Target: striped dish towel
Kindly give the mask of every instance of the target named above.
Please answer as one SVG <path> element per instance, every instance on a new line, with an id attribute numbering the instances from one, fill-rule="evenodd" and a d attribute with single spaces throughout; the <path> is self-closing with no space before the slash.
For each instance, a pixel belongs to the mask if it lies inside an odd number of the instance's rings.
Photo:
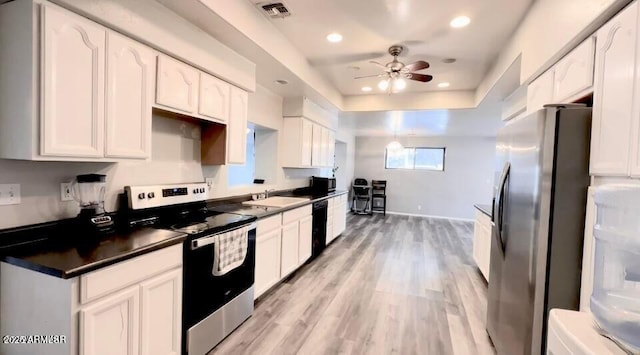
<path id="1" fill-rule="evenodd" d="M 246 257 L 248 246 L 248 227 L 244 227 L 228 232 L 219 234 L 215 237 L 214 254 L 214 259 L 212 273 L 215 276 L 221 276 L 242 265 Z"/>

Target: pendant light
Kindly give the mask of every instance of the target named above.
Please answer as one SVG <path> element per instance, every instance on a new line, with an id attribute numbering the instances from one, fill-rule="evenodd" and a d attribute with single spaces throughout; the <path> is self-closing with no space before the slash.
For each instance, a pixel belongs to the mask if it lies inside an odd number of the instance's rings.
<path id="1" fill-rule="evenodd" d="M 386 146 L 387 151 L 393 153 L 398 152 L 404 149 L 403 145 L 398 141 L 397 136 L 397 131 L 394 127 L 394 139 L 389 143 Z"/>

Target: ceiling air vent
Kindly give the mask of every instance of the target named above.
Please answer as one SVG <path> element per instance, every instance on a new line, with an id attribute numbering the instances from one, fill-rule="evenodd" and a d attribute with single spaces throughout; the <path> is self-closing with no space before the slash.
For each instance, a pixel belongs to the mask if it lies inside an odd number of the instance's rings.
<path id="1" fill-rule="evenodd" d="M 284 18 L 290 16 L 291 14 L 287 7 L 281 2 L 274 2 L 272 3 L 259 3 L 258 5 L 264 12 L 268 17 L 273 18 Z"/>

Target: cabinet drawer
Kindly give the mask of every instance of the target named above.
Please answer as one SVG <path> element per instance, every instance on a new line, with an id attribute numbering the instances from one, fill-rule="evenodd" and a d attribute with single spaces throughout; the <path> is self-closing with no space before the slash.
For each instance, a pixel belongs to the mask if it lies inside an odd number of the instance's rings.
<path id="1" fill-rule="evenodd" d="M 339 202 L 339 198 L 329 198 L 328 201 L 328 209 L 330 210 L 335 206 L 336 202 L 337 199 Z"/>
<path id="2" fill-rule="evenodd" d="M 297 220 L 298 220 L 304 217 L 312 214 L 312 205 L 310 204 L 290 211 L 284 212 L 282 215 L 282 225 L 285 225 Z"/>
<path id="3" fill-rule="evenodd" d="M 340 196 L 339 196 L 337 201 L 342 204 L 346 204 L 348 199 L 348 194 L 344 194 Z"/>
<path id="4" fill-rule="evenodd" d="M 480 211 L 476 211 L 476 221 L 481 225 L 486 228 L 492 229 L 491 228 L 491 224 L 492 222 L 490 217 L 484 213 Z"/>
<path id="5" fill-rule="evenodd" d="M 257 232 L 258 236 L 271 231 L 277 228 L 281 227 L 282 218 L 282 214 L 278 214 L 267 218 L 261 219 L 257 222 Z"/>
<path id="6" fill-rule="evenodd" d="M 84 304 L 108 294 L 112 293 L 127 286 L 137 283 L 159 273 L 182 265 L 182 244 L 164 248 L 164 249 L 130 259 L 96 271 L 80 276 L 80 303 Z"/>

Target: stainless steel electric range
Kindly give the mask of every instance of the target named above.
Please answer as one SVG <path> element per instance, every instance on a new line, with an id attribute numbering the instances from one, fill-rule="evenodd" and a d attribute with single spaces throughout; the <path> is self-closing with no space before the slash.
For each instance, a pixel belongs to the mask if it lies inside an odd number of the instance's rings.
<path id="1" fill-rule="evenodd" d="M 124 189 L 129 208 L 126 217 L 130 226 L 144 225 L 184 232 L 189 235 L 183 246 L 183 265 L 182 350 L 183 354 L 195 355 L 206 354 L 249 317 L 253 312 L 254 298 L 256 217 L 211 211 L 206 206 L 207 184 L 179 184 L 155 186 L 129 186 Z M 217 235 L 234 231 L 241 228 L 248 229 L 246 255 L 242 264 L 220 276 L 215 276 L 212 271 L 215 260 L 214 246 Z"/>

